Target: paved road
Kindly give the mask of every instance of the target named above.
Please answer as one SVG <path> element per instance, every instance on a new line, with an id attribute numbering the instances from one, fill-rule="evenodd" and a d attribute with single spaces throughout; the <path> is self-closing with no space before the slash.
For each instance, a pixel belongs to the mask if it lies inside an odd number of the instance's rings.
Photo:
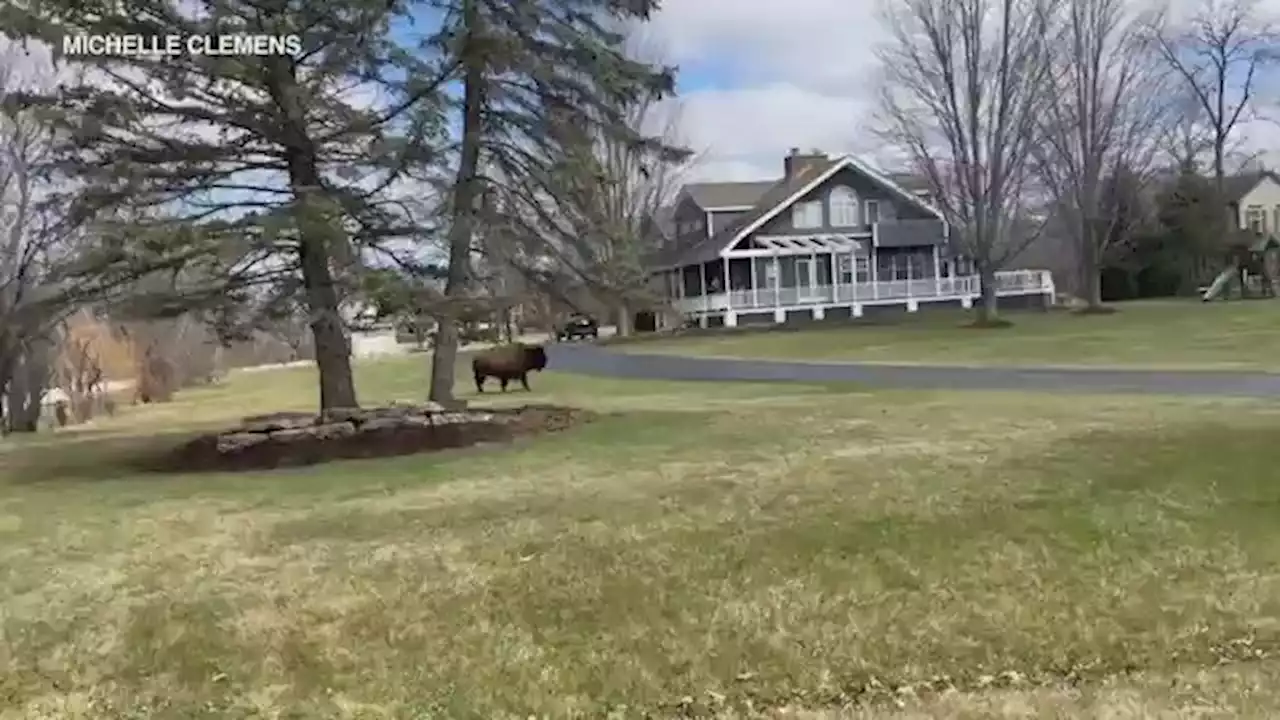
<path id="1" fill-rule="evenodd" d="M 731 360 L 660 355 L 630 355 L 587 344 L 552 344 L 549 349 L 550 368 L 588 375 L 667 380 L 743 381 L 856 382 L 874 386 L 927 389 L 994 390 L 1029 390 L 1074 393 L 1146 393 L 1187 395 L 1264 396 L 1280 397 L 1280 374 L 1225 371 L 1158 371 L 1095 369 L 1056 369 L 1027 367 L 987 368 L 834 363 L 811 363 L 742 359 Z"/>

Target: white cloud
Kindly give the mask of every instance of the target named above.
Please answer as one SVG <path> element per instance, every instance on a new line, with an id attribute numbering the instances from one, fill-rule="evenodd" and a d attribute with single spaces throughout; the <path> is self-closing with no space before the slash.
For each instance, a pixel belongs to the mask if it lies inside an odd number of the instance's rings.
<path id="1" fill-rule="evenodd" d="M 666 0 L 648 29 L 670 60 L 688 71 L 713 67 L 715 75 L 725 79 L 726 86 L 687 93 L 680 98 L 682 139 L 703 156 L 693 173 L 696 179 L 746 180 L 778 177 L 782 157 L 790 147 L 821 148 L 830 152 L 854 152 L 874 162 L 885 162 L 892 151 L 879 145 L 871 131 L 870 116 L 874 109 L 875 46 L 884 38 L 875 0 Z M 1244 132 L 1252 149 L 1269 152 L 1269 164 L 1280 167 L 1280 125 L 1255 121 Z M 1280 0 L 1260 0 L 1258 10 L 1266 16 L 1280 17 Z M 1174 0 L 1174 6 L 1195 5 L 1203 0 Z M 1265 110 L 1280 110 L 1280 101 Z"/>

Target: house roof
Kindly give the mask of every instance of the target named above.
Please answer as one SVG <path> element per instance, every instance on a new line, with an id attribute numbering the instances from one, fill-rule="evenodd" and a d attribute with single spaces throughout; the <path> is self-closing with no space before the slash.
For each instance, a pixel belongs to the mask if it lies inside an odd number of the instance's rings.
<path id="1" fill-rule="evenodd" d="M 1269 178 L 1280 184 L 1280 175 L 1270 171 L 1257 171 L 1259 172 L 1242 173 L 1224 178 L 1224 194 L 1227 202 L 1238 203 L 1248 194 L 1265 178 Z"/>
<path id="2" fill-rule="evenodd" d="M 719 182 L 693 183 L 684 186 L 683 191 L 700 207 L 705 210 L 713 210 L 719 208 L 745 208 L 755 206 L 765 194 L 775 185 L 777 181 L 756 181 L 752 182 Z"/>
<path id="3" fill-rule="evenodd" d="M 742 229 L 758 221 L 812 181 L 840 163 L 840 159 L 833 159 L 804 166 L 790 178 L 785 178 L 772 182 L 752 205 L 752 209 L 728 226 L 712 235 L 684 248 L 676 247 L 662 259 L 665 266 L 684 265 L 706 262 L 716 259 L 722 250 L 734 242 Z"/>
<path id="4" fill-rule="evenodd" d="M 749 211 L 709 238 L 705 238 L 685 247 L 674 246 L 659 254 L 656 264 L 661 267 L 681 266 L 712 261 L 719 257 L 720 253 L 785 209 L 798 198 L 824 182 L 842 168 L 851 167 L 867 175 L 908 202 L 913 202 L 942 218 L 936 209 L 926 204 L 916 195 L 917 189 L 905 187 L 891 176 L 882 175 L 850 156 L 842 156 L 802 165 L 791 177 L 767 183 L 703 183 L 691 187 L 743 186 L 718 198 L 722 201 L 734 192 L 741 193 L 736 197 L 743 198 L 763 187 Z M 744 206 L 748 203 L 720 206 Z"/>

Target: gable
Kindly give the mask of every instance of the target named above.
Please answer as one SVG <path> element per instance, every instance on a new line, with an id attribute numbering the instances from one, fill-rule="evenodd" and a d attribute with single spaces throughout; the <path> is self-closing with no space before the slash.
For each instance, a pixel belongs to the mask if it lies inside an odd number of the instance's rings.
<path id="1" fill-rule="evenodd" d="M 801 203 L 820 202 L 823 209 L 822 225 L 818 229 L 836 232 L 850 230 L 847 226 L 838 226 L 832 217 L 831 200 L 833 192 L 840 188 L 849 189 L 863 207 L 869 201 L 877 203 L 879 216 L 882 220 L 901 219 L 933 220 L 937 217 L 916 202 L 907 200 L 857 168 L 844 166 L 819 185 L 800 197 L 754 232 L 761 234 L 789 234 L 795 232 L 814 232 L 812 228 L 798 229 L 793 226 L 791 208 Z M 862 227 L 869 229 L 869 224 L 864 221 Z"/>
<path id="2" fill-rule="evenodd" d="M 849 155 L 804 165 L 794 176 L 771 183 L 752 209 L 709 238 L 685 246 L 670 258 L 669 266 L 692 264 L 714 260 L 740 240 L 747 237 L 786 212 L 788 219 L 790 209 L 796 202 L 829 192 L 835 182 L 829 182 L 838 173 L 849 171 L 850 175 L 841 177 L 862 187 L 868 193 L 891 200 L 895 211 L 902 210 L 901 216 L 934 219 L 946 223 L 943 214 L 910 191 Z M 697 185 L 688 185 L 681 192 L 693 199 L 691 191 Z M 757 183 L 705 184 L 706 185 L 764 185 Z"/>
<path id="3" fill-rule="evenodd" d="M 743 226 L 737 229 L 733 237 L 725 239 L 725 248 L 734 247 L 748 235 L 756 232 L 784 234 L 797 231 L 792 229 L 790 209 L 797 203 L 824 200 L 823 226 L 831 230 L 826 204 L 831 190 L 838 185 L 848 186 L 863 199 L 875 199 L 882 204 L 882 218 L 901 217 L 905 219 L 944 219 L 940 212 L 923 201 L 920 197 L 851 157 L 846 156 L 814 167 L 766 198 Z M 814 232 L 811 228 L 798 232 Z"/>
<path id="4" fill-rule="evenodd" d="M 1254 186 L 1241 196 L 1240 203 L 1241 207 L 1260 206 L 1271 209 L 1280 204 L 1280 183 L 1273 174 L 1264 174 L 1258 180 Z"/>

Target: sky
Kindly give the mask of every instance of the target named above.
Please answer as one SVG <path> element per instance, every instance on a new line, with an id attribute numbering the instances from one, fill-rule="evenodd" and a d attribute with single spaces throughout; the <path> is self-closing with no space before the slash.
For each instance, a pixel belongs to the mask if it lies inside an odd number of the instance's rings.
<path id="1" fill-rule="evenodd" d="M 782 158 L 790 148 L 819 149 L 832 154 L 852 153 L 881 166 L 892 164 L 891 154 L 879 145 L 871 130 L 877 63 L 874 50 L 885 34 L 877 17 L 879 0 L 662 0 L 662 7 L 644 30 L 645 50 L 679 66 L 680 95 L 669 110 L 677 114 L 681 141 L 699 154 L 689 178 L 707 180 L 748 180 L 776 178 L 780 174 Z M 1268 165 L 1280 168 L 1280 123 L 1259 122 L 1241 130 L 1254 150 L 1269 150 Z M 1259 12 L 1280 19 L 1280 0 L 1257 0 Z M 1176 12 L 1207 2 L 1225 2 L 1230 0 L 1172 0 Z M 419 33 L 433 26 L 432 18 L 423 16 L 411 32 Z M 1275 108 L 1280 111 L 1280 71 L 1274 74 Z"/>
<path id="2" fill-rule="evenodd" d="M 877 0 L 663 0 L 663 6 L 647 28 L 664 58 L 680 67 L 679 121 L 684 142 L 701 155 L 692 172 L 693 179 L 730 181 L 776 178 L 781 172 L 782 157 L 793 147 L 856 154 L 881 166 L 892 160 L 869 130 L 876 78 L 875 46 L 884 36 L 877 15 Z M 1243 130 L 1253 148 L 1270 150 L 1269 167 L 1280 167 L 1280 125 L 1261 121 Z M 1280 0 L 1258 0 L 1259 11 L 1280 19 Z M 1176 13 L 1203 0 L 1174 0 Z"/>

